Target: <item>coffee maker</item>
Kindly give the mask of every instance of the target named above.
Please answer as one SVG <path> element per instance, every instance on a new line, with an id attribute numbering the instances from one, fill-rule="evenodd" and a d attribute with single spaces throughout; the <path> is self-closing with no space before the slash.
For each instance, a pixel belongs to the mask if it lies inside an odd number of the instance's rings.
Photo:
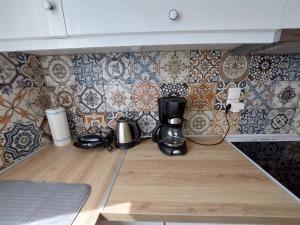
<path id="1" fill-rule="evenodd" d="M 158 99 L 159 119 L 159 123 L 152 133 L 152 140 L 158 144 L 160 150 L 164 153 L 171 156 L 176 155 L 185 155 L 187 150 L 184 138 L 182 134 L 182 123 L 184 111 L 186 103 L 186 99 L 181 97 L 171 97 L 162 97 Z"/>

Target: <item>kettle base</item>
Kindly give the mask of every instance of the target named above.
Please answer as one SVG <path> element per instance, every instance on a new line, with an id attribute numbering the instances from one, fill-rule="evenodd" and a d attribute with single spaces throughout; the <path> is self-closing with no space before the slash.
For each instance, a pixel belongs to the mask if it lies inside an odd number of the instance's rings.
<path id="1" fill-rule="evenodd" d="M 119 143 L 115 142 L 115 147 L 120 149 L 125 150 L 133 147 L 137 144 L 135 142 L 125 143 Z"/>
<path id="2" fill-rule="evenodd" d="M 172 156 L 180 155 L 184 155 L 188 152 L 187 151 L 186 143 L 185 143 L 182 145 L 178 147 L 171 147 L 166 145 L 162 143 L 158 143 L 158 144 L 160 151 L 167 155 Z"/>

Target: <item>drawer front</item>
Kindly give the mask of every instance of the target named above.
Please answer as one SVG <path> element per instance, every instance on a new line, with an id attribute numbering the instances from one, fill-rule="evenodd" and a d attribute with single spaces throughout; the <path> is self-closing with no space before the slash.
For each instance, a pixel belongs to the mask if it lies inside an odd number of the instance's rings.
<path id="1" fill-rule="evenodd" d="M 108 1 L 104 0 L 62 0 L 64 11 L 68 35 L 72 36 L 85 35 L 117 34 L 128 33 L 143 33 L 192 31 L 212 31 L 216 30 L 220 31 L 233 30 L 265 30 L 280 29 L 282 24 L 286 0 L 206 0 L 170 0 L 166 1 L 156 0 L 112 0 Z M 176 9 L 178 13 L 178 17 L 174 20 L 169 18 L 169 13 L 171 9 Z"/>
<path id="2" fill-rule="evenodd" d="M 47 38 L 58 37 L 65 37 L 66 35 L 65 27 L 61 3 L 61 0 L 16 0 L 0 0 L 0 40 L 13 39 Z M 53 8 L 46 8 L 50 6 Z"/>

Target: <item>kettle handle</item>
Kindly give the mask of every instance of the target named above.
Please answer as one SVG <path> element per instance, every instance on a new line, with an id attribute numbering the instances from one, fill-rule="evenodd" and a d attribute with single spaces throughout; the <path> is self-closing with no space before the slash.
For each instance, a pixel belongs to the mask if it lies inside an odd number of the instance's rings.
<path id="1" fill-rule="evenodd" d="M 157 125 L 152 132 L 152 141 L 158 143 L 159 136 L 158 133 L 161 128 L 162 126 L 163 128 L 163 124 L 161 123 Z"/>
<path id="2" fill-rule="evenodd" d="M 141 131 L 137 123 L 137 122 L 130 120 L 126 121 L 132 126 L 135 134 L 135 139 L 133 141 L 134 143 L 138 143 L 141 137 Z"/>

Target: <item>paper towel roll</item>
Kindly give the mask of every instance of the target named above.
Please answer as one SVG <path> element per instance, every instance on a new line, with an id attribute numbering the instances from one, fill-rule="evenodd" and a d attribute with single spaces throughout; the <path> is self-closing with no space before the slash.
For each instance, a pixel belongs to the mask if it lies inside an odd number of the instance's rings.
<path id="1" fill-rule="evenodd" d="M 68 123 L 66 115 L 65 109 L 61 107 L 57 108 L 52 108 L 45 110 L 50 128 L 54 143 L 57 146 L 63 146 L 70 143 L 71 141 L 71 137 Z"/>

